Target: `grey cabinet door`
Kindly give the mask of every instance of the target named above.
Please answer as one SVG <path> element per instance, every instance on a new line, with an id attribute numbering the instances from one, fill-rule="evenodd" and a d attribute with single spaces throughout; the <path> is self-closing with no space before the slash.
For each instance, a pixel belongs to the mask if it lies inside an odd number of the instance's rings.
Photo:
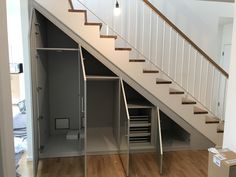
<path id="1" fill-rule="evenodd" d="M 78 60 L 79 66 L 79 90 L 80 108 L 80 145 L 79 149 L 82 153 L 81 160 L 81 167 L 82 176 L 87 177 L 87 84 L 85 70 L 83 60 L 83 58 L 81 46 L 80 45 L 79 56 L 78 55 L 79 62 Z"/>
<path id="2" fill-rule="evenodd" d="M 129 149 L 130 151 L 129 142 L 129 132 L 130 122 L 128 110 L 125 93 L 122 79 L 121 81 L 121 85 L 120 102 L 120 143 L 119 147 L 120 153 L 119 151 L 121 161 L 123 165 L 126 175 L 127 176 L 129 176 L 129 163 L 130 159 L 129 154 L 130 154 Z"/>
<path id="3" fill-rule="evenodd" d="M 36 70 L 37 66 L 37 62 L 35 54 L 36 48 L 36 38 L 35 33 L 36 31 L 35 26 L 36 20 L 35 11 L 33 11 L 33 13 L 31 23 L 30 42 L 31 50 L 30 52 L 31 58 L 32 82 L 32 93 L 33 111 L 33 130 L 32 134 L 33 140 L 33 157 L 32 155 L 33 161 L 33 170 L 34 176 L 37 176 L 38 166 L 39 154 L 38 150 L 39 151 L 38 124 L 38 111 L 37 96 L 37 92 L 36 88 L 37 88 L 36 76 L 36 72 L 33 72 Z"/>

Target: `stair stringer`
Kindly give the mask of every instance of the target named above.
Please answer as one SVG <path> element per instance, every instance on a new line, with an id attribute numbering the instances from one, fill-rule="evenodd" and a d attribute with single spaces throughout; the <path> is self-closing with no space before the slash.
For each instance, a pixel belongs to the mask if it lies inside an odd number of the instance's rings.
<path id="1" fill-rule="evenodd" d="M 181 105 L 182 99 L 180 95 L 169 95 L 169 86 L 165 85 L 156 85 L 156 79 L 159 74 L 143 74 L 143 67 L 141 63 L 129 63 L 129 51 L 115 51 L 115 44 L 114 39 L 100 38 L 99 26 L 92 26 L 84 25 L 84 13 L 74 13 L 68 12 L 69 4 L 66 0 L 59 1 L 53 0 L 35 0 L 34 7 L 69 36 L 80 44 L 101 62 L 115 73 L 120 76 L 129 84 L 155 105 L 161 108 L 170 117 L 176 122 L 180 124 L 184 124 L 185 128 L 192 127 L 198 130 L 203 135 L 217 145 L 222 145 L 222 135 L 216 133 L 217 124 L 205 125 L 205 116 L 201 115 L 193 115 L 193 106 Z M 171 113 L 174 117 L 170 116 Z"/>

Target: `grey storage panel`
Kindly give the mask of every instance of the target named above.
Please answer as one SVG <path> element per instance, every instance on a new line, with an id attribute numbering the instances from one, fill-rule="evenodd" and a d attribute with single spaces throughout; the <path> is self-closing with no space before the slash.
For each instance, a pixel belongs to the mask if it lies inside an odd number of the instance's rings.
<path id="1" fill-rule="evenodd" d="M 163 148 L 165 151 L 169 151 L 178 150 L 188 149 L 190 145 L 190 133 L 188 132 L 172 120 L 163 112 L 160 109 L 160 114 L 161 126 L 162 134 Z"/>
<path id="2" fill-rule="evenodd" d="M 117 77 L 113 79 L 102 78 L 102 77 L 94 79 L 90 77 L 87 83 L 87 140 L 87 150 L 88 154 L 105 154 L 118 153 L 118 148 L 117 139 L 118 129 L 119 111 L 118 107 L 119 103 L 119 97 L 117 97 L 119 90 L 119 78 Z"/>
<path id="3" fill-rule="evenodd" d="M 38 137 L 39 157 L 43 158 L 54 157 L 77 156 L 83 154 L 84 148 L 80 140 L 81 128 L 81 115 L 80 92 L 80 62 L 78 44 L 42 15 L 35 10 L 33 20 L 31 38 L 31 47 L 33 51 L 32 60 L 32 72 L 34 105 L 35 109 L 34 114 L 34 118 L 37 120 L 35 126 L 38 131 L 37 135 Z M 73 131 L 76 136 L 67 136 L 67 133 Z"/>

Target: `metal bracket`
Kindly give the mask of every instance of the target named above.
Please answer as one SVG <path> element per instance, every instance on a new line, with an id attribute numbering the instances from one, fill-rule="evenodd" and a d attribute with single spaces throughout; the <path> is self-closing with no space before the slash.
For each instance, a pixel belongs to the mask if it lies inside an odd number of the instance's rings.
<path id="1" fill-rule="evenodd" d="M 37 92 L 41 91 L 43 88 L 42 87 L 38 87 L 36 88 Z"/>
<path id="2" fill-rule="evenodd" d="M 44 149 L 44 147 L 45 146 L 41 145 L 38 150 L 39 150 L 40 153 L 42 153 Z"/>
<path id="3" fill-rule="evenodd" d="M 39 116 L 37 120 L 42 120 L 44 117 L 43 116 Z"/>

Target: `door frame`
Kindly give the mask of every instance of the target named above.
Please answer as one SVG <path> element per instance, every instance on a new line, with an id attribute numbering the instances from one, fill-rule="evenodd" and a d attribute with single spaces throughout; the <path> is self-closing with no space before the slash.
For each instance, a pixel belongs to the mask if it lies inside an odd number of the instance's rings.
<path id="1" fill-rule="evenodd" d="M 1 2 L 0 0 L 0 26 L 1 24 L 0 33 L 1 42 L 0 45 L 0 123 L 0 170 L 0 176 L 7 177 L 12 177 L 16 176 L 16 174 L 14 154 L 13 129 L 13 121 L 8 121 L 13 119 L 12 118 L 11 97 L 10 78 L 9 59 L 8 48 L 7 27 L 7 23 L 6 0 L 2 0 Z"/>

